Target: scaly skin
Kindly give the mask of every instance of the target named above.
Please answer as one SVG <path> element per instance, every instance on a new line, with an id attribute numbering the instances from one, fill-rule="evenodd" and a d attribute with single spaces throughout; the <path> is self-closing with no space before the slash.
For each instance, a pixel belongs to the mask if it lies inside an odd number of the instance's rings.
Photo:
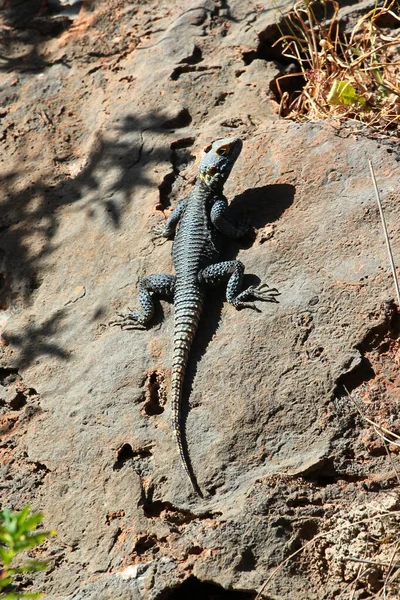
<path id="1" fill-rule="evenodd" d="M 218 232 L 234 238 L 242 237 L 248 230 L 248 226 L 236 227 L 225 218 L 227 202 L 222 193 L 224 185 L 241 151 L 242 141 L 234 137 L 216 141 L 200 162 L 197 180 L 191 194 L 177 206 L 163 225 L 155 229 L 155 235 L 170 238 L 175 234 L 172 252 L 173 264 L 176 275 L 150 275 L 139 282 L 139 299 L 142 310 L 119 315 L 120 319 L 111 323 L 124 329 L 143 328 L 148 324 L 154 313 L 153 295 L 173 296 L 175 309 L 174 347 L 172 373 L 172 397 L 171 402 L 174 430 L 182 463 L 195 491 L 202 496 L 183 445 L 181 427 L 182 388 L 190 350 L 199 322 L 202 311 L 206 286 L 216 284 L 228 278 L 226 298 L 236 309 L 247 308 L 258 309 L 255 305 L 245 301 L 252 299 L 275 302 L 279 292 L 274 288 L 270 289 L 264 284 L 241 290 L 244 267 L 240 261 L 217 262 L 219 253 L 215 243 Z"/>

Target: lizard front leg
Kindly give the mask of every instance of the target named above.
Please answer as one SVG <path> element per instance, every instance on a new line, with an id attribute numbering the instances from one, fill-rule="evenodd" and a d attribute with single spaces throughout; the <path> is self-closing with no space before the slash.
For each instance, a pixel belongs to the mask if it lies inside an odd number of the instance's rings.
<path id="1" fill-rule="evenodd" d="M 154 315 L 154 305 L 153 296 L 161 296 L 172 297 L 174 293 L 176 276 L 168 274 L 155 274 L 144 278 L 139 281 L 139 301 L 142 311 L 133 311 L 128 307 L 128 313 L 118 313 L 118 319 L 109 323 L 113 326 L 119 326 L 123 329 L 137 329 L 144 328 Z"/>
<path id="2" fill-rule="evenodd" d="M 156 226 L 152 229 L 154 238 L 162 237 L 169 238 L 173 237 L 177 226 L 182 216 L 186 206 L 187 201 L 183 200 L 178 204 L 169 216 L 165 223 Z"/>
<path id="3" fill-rule="evenodd" d="M 232 224 L 226 217 L 228 206 L 226 199 L 223 196 L 215 201 L 211 209 L 210 215 L 211 221 L 218 231 L 231 238 L 238 239 L 246 235 L 250 229 L 250 224 L 247 218 L 243 219 L 243 223 L 236 225 Z"/>
<path id="4" fill-rule="evenodd" d="M 251 299 L 278 303 L 277 297 L 280 292 L 275 288 L 270 288 L 266 283 L 255 286 L 250 286 L 242 291 L 242 285 L 244 269 L 244 265 L 239 261 L 235 260 L 233 261 L 227 261 L 213 264 L 200 271 L 198 275 L 199 282 L 211 285 L 219 284 L 229 276 L 226 292 L 226 297 L 228 302 L 237 309 L 248 308 L 259 310 L 255 304 L 247 302 L 246 301 Z"/>

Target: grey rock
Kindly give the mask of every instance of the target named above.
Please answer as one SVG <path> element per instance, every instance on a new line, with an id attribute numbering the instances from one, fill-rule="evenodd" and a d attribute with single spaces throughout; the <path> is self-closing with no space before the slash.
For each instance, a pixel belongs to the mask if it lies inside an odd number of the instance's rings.
<path id="1" fill-rule="evenodd" d="M 45 526 L 58 531 L 39 554 L 50 559 L 48 572 L 35 575 L 34 587 L 44 591 L 46 599 L 153 599 L 197 582 L 255 594 L 278 564 L 310 539 L 348 523 L 349 533 L 324 538 L 277 572 L 267 590 L 271 597 L 290 599 L 332 598 L 346 586 L 337 564 L 348 544 L 369 556 L 365 525 L 351 525 L 366 514 L 379 516 L 379 503 L 394 511 L 387 498 L 397 483 L 383 446 L 373 446 L 374 428 L 363 421 L 343 387 L 372 399 L 368 381 L 375 369 L 381 375 L 394 364 L 398 318 L 393 302 L 394 292 L 367 162 L 371 157 L 384 203 L 395 256 L 399 256 L 398 224 L 398 161 L 393 145 L 364 137 L 355 127 L 339 131 L 329 123 L 295 123 L 278 119 L 269 86 L 280 66 L 257 57 L 245 65 L 242 53 L 257 50 L 258 34 L 276 22 L 274 10 L 246 13 L 243 3 L 230 2 L 229 14 L 209 3 L 120 4 L 108 1 L 91 3 L 58 38 L 18 45 L 18 58 L 6 55 L 7 68 L 0 73 L 2 95 L 13 72 L 12 86 L 1 121 L 2 177 L 0 312 L 2 328 L 0 366 L 2 504 L 20 509 L 28 503 L 45 514 Z M 281 289 L 280 305 L 264 305 L 261 312 L 236 312 L 223 301 L 223 289 L 209 294 L 188 374 L 185 433 L 195 473 L 210 497 L 201 502 L 193 495 L 179 464 L 170 424 L 169 393 L 174 308 L 163 302 L 151 330 L 125 333 L 107 327 L 117 311 L 136 304 L 136 283 L 145 273 L 171 271 L 170 247 L 151 240 L 151 229 L 190 188 L 200 153 L 213 140 L 231 134 L 244 138 L 244 149 L 225 191 L 235 216 L 248 214 L 255 229 L 255 239 L 225 248 L 228 257 L 240 256 L 248 272 Z M 393 397 L 381 391 L 394 428 L 398 426 Z M 389 543 L 379 560 L 390 562 Z M 19 392 L 27 401 L 12 405 Z"/>

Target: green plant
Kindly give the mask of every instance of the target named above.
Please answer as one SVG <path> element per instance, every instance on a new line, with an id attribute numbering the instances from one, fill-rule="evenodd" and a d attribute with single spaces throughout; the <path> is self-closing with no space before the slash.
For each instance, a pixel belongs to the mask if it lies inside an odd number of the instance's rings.
<path id="1" fill-rule="evenodd" d="M 3 591 L 7 588 L 12 588 L 15 576 L 22 573 L 30 573 L 39 571 L 46 568 L 46 563 L 38 560 L 18 561 L 17 557 L 26 550 L 34 548 L 43 543 L 46 538 L 55 534 L 55 531 L 37 531 L 37 526 L 43 521 L 43 515 L 40 513 L 35 513 L 29 516 L 30 508 L 31 507 L 27 506 L 19 512 L 10 511 L 7 508 L 0 512 L 0 600 L 8 600 L 31 599 L 40 598 L 42 594 L 36 593 L 20 593 L 16 591 Z"/>

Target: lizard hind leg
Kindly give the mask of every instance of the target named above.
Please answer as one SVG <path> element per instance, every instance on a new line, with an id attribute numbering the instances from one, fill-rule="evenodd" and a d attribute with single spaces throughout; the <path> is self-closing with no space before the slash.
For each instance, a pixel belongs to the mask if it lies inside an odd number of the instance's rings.
<path id="1" fill-rule="evenodd" d="M 110 326 L 119 326 L 123 329 L 144 329 L 153 316 L 155 308 L 154 303 L 154 296 L 172 297 L 174 293 L 176 276 L 168 274 L 156 274 L 145 277 L 139 281 L 139 301 L 141 310 L 132 310 L 128 307 L 128 313 L 118 313 L 118 319 L 110 322 Z"/>
<path id="2" fill-rule="evenodd" d="M 198 276 L 200 282 L 211 285 L 215 285 L 225 280 L 229 277 L 227 285 L 226 294 L 227 301 L 237 309 L 248 308 L 259 310 L 255 304 L 247 302 L 249 300 L 258 300 L 272 302 L 278 302 L 277 298 L 279 291 L 275 288 L 271 288 L 265 283 L 250 286 L 242 291 L 242 286 L 244 270 L 244 265 L 240 261 L 232 260 L 213 264 L 207 267 L 200 272 Z"/>

